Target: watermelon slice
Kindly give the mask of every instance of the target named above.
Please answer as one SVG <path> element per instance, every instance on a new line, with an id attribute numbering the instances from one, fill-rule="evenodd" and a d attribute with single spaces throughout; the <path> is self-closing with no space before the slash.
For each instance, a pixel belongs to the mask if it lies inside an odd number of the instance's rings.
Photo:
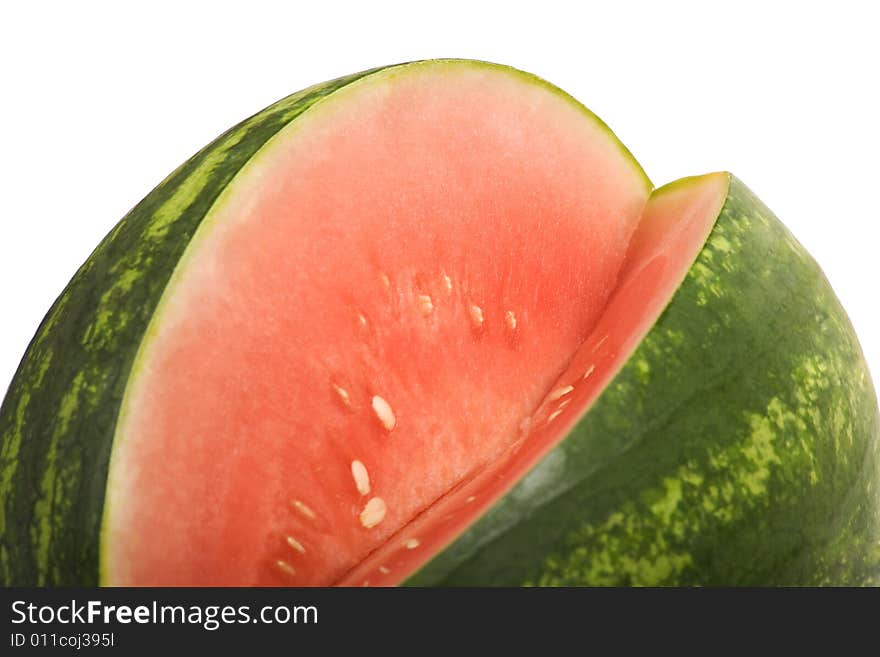
<path id="1" fill-rule="evenodd" d="M 503 66 L 441 59 L 368 71 L 296 93 L 229 131 L 174 173 L 120 223 L 89 259 L 45 319 L 0 410 L 2 437 L 0 571 L 8 583 L 143 585 L 260 585 L 798 583 L 877 581 L 880 505 L 873 491 L 880 465 L 876 399 L 852 330 L 817 266 L 779 223 L 737 180 L 723 173 L 684 180 L 654 191 L 639 166 L 603 123 L 570 97 L 540 79 Z"/>
<path id="2" fill-rule="evenodd" d="M 123 584 L 332 584 L 469 477 L 491 464 L 522 435 L 520 428 L 595 324 L 608 298 L 650 189 L 644 175 L 613 137 L 574 101 L 537 80 L 503 69 L 455 63 L 431 63 L 384 71 L 342 89 L 285 129 L 232 181 L 199 228 L 152 319 L 123 402 L 111 468 L 105 526 L 105 581 Z"/>

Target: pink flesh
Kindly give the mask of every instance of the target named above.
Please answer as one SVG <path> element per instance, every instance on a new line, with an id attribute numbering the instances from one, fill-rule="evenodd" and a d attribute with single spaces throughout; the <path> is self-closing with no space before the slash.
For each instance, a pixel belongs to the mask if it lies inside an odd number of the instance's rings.
<path id="1" fill-rule="evenodd" d="M 622 367 L 660 315 L 681 283 L 706 240 L 726 198 L 728 179 L 727 174 L 710 174 L 658 190 L 650 201 L 628 251 L 620 282 L 599 321 L 530 419 L 528 434 L 512 444 L 492 464 L 462 483 L 433 506 L 430 513 L 417 518 L 349 572 L 338 584 L 346 586 L 388 586 L 398 584 L 461 533 L 517 482 L 572 429 Z M 572 390 L 559 397 L 571 385 Z"/>
<path id="2" fill-rule="evenodd" d="M 126 394 L 111 466 L 103 541 L 103 582 L 118 585 L 307 585 L 346 582 L 382 565 L 370 554 L 386 554 L 414 525 L 428 543 L 439 545 L 450 539 L 449 526 L 430 525 L 436 513 L 422 513 L 439 499 L 446 505 L 462 496 L 446 494 L 481 471 L 510 479 L 503 463 L 521 428 L 596 324 L 610 294 L 647 195 L 646 184 L 609 134 L 566 98 L 505 70 L 448 64 L 429 72 L 380 75 L 343 90 L 293 123 L 241 173 L 194 240 L 166 292 Z M 376 526 L 365 528 L 360 515 L 372 497 L 384 499 L 388 511 Z M 370 494 L 359 494 L 350 468 L 357 459 L 369 472 Z M 388 401 L 396 420 L 390 431 L 373 410 L 374 395 Z M 400 579 L 406 557 L 427 552 L 409 549 L 385 581 Z M 482 507 L 482 501 L 459 513 L 457 528 Z M 549 446 L 559 432 L 536 440 Z"/>

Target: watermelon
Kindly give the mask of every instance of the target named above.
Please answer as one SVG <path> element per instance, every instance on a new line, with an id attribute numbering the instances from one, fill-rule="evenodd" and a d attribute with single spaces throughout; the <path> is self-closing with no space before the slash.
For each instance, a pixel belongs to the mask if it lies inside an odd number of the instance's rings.
<path id="1" fill-rule="evenodd" d="M 868 584 L 880 582 L 880 423 L 874 390 L 852 327 L 817 265 L 765 206 L 728 173 L 685 179 L 656 190 L 611 130 L 579 103 L 543 80 L 504 66 L 464 60 L 430 60 L 367 71 L 309 88 L 280 101 L 225 133 L 169 176 L 110 232 L 55 302 L 32 340 L 0 410 L 0 572 L 5 585 L 329 585 Z"/>
<path id="2" fill-rule="evenodd" d="M 877 585 L 880 581 L 880 429 L 876 396 L 857 340 L 841 306 L 817 264 L 771 212 L 735 176 L 715 175 L 679 180 L 654 192 L 631 247 L 619 287 L 594 331 L 556 385 L 558 390 L 573 386 L 572 401 L 557 418 L 567 434 L 499 500 L 411 578 L 413 584 L 600 585 Z M 551 393 L 536 418 L 552 418 L 560 406 Z"/>

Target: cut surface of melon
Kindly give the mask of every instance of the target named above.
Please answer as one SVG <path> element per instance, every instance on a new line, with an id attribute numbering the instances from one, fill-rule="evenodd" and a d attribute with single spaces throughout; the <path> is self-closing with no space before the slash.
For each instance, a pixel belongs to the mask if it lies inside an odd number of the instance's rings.
<path id="1" fill-rule="evenodd" d="M 175 271 L 144 339 L 125 395 L 112 456 L 102 538 L 102 583 L 116 585 L 306 585 L 396 583 L 471 521 L 492 497 L 516 481 L 509 454 L 522 444 L 551 446 L 592 395 L 559 377 L 585 366 L 584 349 L 608 321 L 607 348 L 622 350 L 648 320 L 609 317 L 606 307 L 637 313 L 632 302 L 609 300 L 618 284 L 636 286 L 662 238 L 651 234 L 634 263 L 623 263 L 650 191 L 642 172 L 605 126 L 564 93 L 513 69 L 470 62 L 442 61 L 400 66 L 367 76 L 317 103 L 273 138 L 232 181 L 200 227 Z M 548 395 L 573 400 L 554 433 L 533 429 L 549 407 Z M 460 492 L 503 468 L 510 468 L 510 481 L 484 491 L 481 499 Z M 684 267 L 674 236 L 665 256 L 669 268 Z M 450 503 L 463 512 L 442 528 L 437 521 Z"/>

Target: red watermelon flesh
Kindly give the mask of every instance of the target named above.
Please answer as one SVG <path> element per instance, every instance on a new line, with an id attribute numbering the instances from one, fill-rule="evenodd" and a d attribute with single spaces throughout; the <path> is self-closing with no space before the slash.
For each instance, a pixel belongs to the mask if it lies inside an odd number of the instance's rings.
<path id="1" fill-rule="evenodd" d="M 111 464 L 102 540 L 102 582 L 114 585 L 308 585 L 397 583 L 458 534 L 564 436 L 650 327 L 693 261 L 724 198 L 726 177 L 714 177 L 656 197 L 635 234 L 650 188 L 639 168 L 606 128 L 570 98 L 540 81 L 506 69 L 434 64 L 426 68 L 391 69 L 356 82 L 320 102 L 279 133 L 234 179 L 200 227 L 178 265 L 142 343 L 122 407 Z"/>

